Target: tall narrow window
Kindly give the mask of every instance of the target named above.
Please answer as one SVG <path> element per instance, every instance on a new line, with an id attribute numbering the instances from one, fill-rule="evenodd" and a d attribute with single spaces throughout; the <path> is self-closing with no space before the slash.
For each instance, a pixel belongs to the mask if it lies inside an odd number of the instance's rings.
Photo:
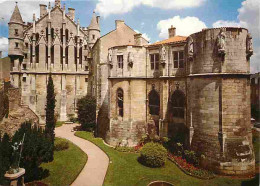
<path id="1" fill-rule="evenodd" d="M 150 58 L 151 68 L 153 70 L 159 70 L 159 54 L 157 53 L 155 54 L 150 54 Z"/>
<path id="2" fill-rule="evenodd" d="M 123 117 L 124 113 L 123 108 L 123 100 L 124 102 L 123 97 L 123 91 L 120 87 L 117 91 L 117 111 L 119 116 Z"/>
<path id="3" fill-rule="evenodd" d="M 17 41 L 15 44 L 16 49 L 17 48 L 19 47 L 19 43 Z"/>
<path id="4" fill-rule="evenodd" d="M 95 40 L 95 35 L 92 35 L 92 39 Z"/>
<path id="5" fill-rule="evenodd" d="M 160 105 L 160 97 L 156 90 L 153 89 L 149 94 L 149 113 L 152 115 L 159 115 Z"/>
<path id="6" fill-rule="evenodd" d="M 184 68 L 184 52 L 182 51 L 176 51 L 174 52 L 173 53 L 174 67 L 175 68 Z"/>
<path id="7" fill-rule="evenodd" d="M 173 117 L 182 118 L 184 118 L 185 100 L 185 96 L 183 92 L 179 90 L 176 90 L 172 95 L 171 99 L 172 109 Z"/>
<path id="8" fill-rule="evenodd" d="M 29 44 L 27 43 L 25 43 L 25 47 L 28 49 Z"/>
<path id="9" fill-rule="evenodd" d="M 18 29 L 15 29 L 15 36 L 18 36 Z"/>
<path id="10" fill-rule="evenodd" d="M 118 68 L 122 68 L 123 70 L 123 55 L 119 55 L 117 56 Z"/>

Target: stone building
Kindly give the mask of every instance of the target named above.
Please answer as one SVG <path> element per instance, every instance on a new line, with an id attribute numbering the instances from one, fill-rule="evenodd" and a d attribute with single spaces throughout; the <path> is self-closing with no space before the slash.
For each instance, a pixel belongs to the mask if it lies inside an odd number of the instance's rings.
<path id="1" fill-rule="evenodd" d="M 184 145 L 207 156 L 206 166 L 219 173 L 233 175 L 254 173 L 255 162 L 252 144 L 252 136 L 250 122 L 250 57 L 252 53 L 252 41 L 247 29 L 239 28 L 232 28 L 206 29 L 187 37 L 175 35 L 176 31 L 174 27 L 169 28 L 169 38 L 149 45 L 140 34 L 129 33 L 123 32 L 124 36 L 120 35 L 120 23 L 123 29 L 128 29 L 123 22 L 116 21 L 117 29 L 100 38 L 93 48 L 93 60 L 95 93 L 98 101 L 98 135 L 104 138 L 106 142 L 112 145 L 118 144 L 132 146 L 136 145 L 142 136 L 155 131 L 158 135 L 181 139 Z"/>
<path id="2" fill-rule="evenodd" d="M 251 76 L 251 101 L 252 117 L 258 122 L 260 122 L 260 73 L 258 72 L 259 73 L 253 74 Z"/>
<path id="3" fill-rule="evenodd" d="M 247 29 L 230 27 L 224 28 L 205 29 L 186 37 L 176 35 L 176 27 L 169 28 L 169 38 L 165 40 L 151 44 L 121 20 L 116 20 L 116 28 L 100 38 L 99 17 L 93 13 L 93 17 L 88 28 L 80 27 L 79 21 L 75 22 L 75 9 L 69 8 L 67 14 L 65 7 L 61 8 L 60 1 L 56 0 L 53 8 L 40 5 L 40 18 L 36 19 L 33 15 L 33 23 L 24 24 L 17 5 L 9 23 L 9 55 L 11 59 L 11 80 L 13 85 L 22 89 L 22 99 L 40 118 L 40 122 L 44 124 L 45 112 L 46 86 L 49 73 L 51 73 L 54 80 L 57 103 L 56 110 L 59 120 L 67 120 L 68 116 L 76 114 L 75 106 L 77 99 L 84 95 L 89 94 L 95 96 L 97 100 L 97 134 L 111 145 L 120 145 L 135 146 L 144 134 L 155 134 L 179 139 L 187 147 L 206 156 L 206 166 L 217 172 L 231 175 L 248 174 L 254 172 L 255 160 L 252 144 L 252 136 L 250 122 L 250 57 L 253 53 L 252 44 L 252 39 Z"/>
<path id="4" fill-rule="evenodd" d="M 40 118 L 40 123 L 44 125 L 45 117 L 46 92 L 47 78 L 51 72 L 55 86 L 56 100 L 56 114 L 59 120 L 66 121 L 71 116 L 75 115 L 77 99 L 88 93 L 88 86 L 90 54 L 90 49 L 100 36 L 99 17 L 94 13 L 89 27 L 81 27 L 78 19 L 75 23 L 75 9 L 69 7 L 67 13 L 65 6 L 61 7 L 60 0 L 55 0 L 55 5 L 53 7 L 40 4 L 40 18 L 36 19 L 35 15 L 32 15 L 34 22 L 25 24 L 23 20 L 17 5 L 15 7 L 9 23 L 9 50 L 8 54 L 11 59 L 11 81 L 13 86 L 18 87 L 22 89 L 22 99 L 23 103 L 28 105 Z"/>

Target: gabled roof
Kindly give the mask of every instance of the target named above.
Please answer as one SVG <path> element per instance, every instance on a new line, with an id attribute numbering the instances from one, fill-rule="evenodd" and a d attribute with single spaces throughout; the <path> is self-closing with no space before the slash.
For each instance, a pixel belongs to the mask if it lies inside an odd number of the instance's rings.
<path id="1" fill-rule="evenodd" d="M 11 23 L 19 23 L 23 24 L 23 20 L 18 7 L 16 3 L 16 5 L 14 9 L 13 13 L 9 22 L 9 23 L 13 22 Z"/>
<path id="2" fill-rule="evenodd" d="M 164 40 L 156 42 L 150 45 L 147 46 L 156 46 L 165 44 L 178 43 L 185 42 L 187 38 L 188 37 L 182 36 L 174 36 L 174 37 Z"/>
<path id="3" fill-rule="evenodd" d="M 77 26 L 77 25 L 66 13 L 65 16 L 68 20 L 69 19 L 70 22 L 74 25 L 75 25 L 76 28 Z M 52 12 L 56 10 L 57 9 L 63 13 L 63 10 L 58 6 L 54 6 L 56 7 L 52 8 L 50 12 Z M 37 23 L 38 23 L 46 17 L 48 16 L 48 13 L 44 15 L 34 23 L 37 25 Z M 33 26 L 33 24 L 32 24 L 26 28 L 24 32 L 26 32 L 32 28 Z M 82 29 L 82 28 L 79 29 L 83 35 L 86 35 Z"/>
<path id="4" fill-rule="evenodd" d="M 97 22 L 97 17 L 94 11 L 93 13 L 90 25 L 89 25 L 88 29 L 93 29 L 100 30 L 99 25 Z"/>

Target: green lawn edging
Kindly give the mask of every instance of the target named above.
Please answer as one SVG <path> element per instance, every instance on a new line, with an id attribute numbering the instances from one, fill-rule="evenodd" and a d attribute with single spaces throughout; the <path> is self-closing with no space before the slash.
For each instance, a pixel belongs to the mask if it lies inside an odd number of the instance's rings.
<path id="1" fill-rule="evenodd" d="M 230 185 L 238 185 L 236 186 L 245 185 L 253 185 L 253 184 L 257 178 L 244 180 L 242 179 L 233 179 L 229 177 L 222 177 L 216 176 L 215 178 L 208 180 L 204 180 L 200 179 L 187 175 L 180 170 L 174 163 L 169 160 L 168 159 L 164 167 L 158 168 L 152 168 L 146 167 L 140 164 L 137 160 L 139 156 L 139 153 L 129 153 L 116 151 L 113 147 L 109 147 L 103 143 L 103 139 L 99 138 L 94 138 L 93 134 L 88 132 L 82 131 L 77 131 L 75 135 L 91 142 L 98 146 L 102 150 L 109 156 L 110 162 L 104 182 L 103 186 L 119 186 L 123 185 L 130 186 L 139 186 L 148 185 L 151 181 L 162 180 L 171 183 L 175 185 L 187 186 L 194 185 L 217 185 L 221 186 Z"/>
<path id="2" fill-rule="evenodd" d="M 87 161 L 87 156 L 79 147 L 68 140 L 61 138 L 55 138 L 55 142 L 64 141 L 68 141 L 69 143 L 69 148 L 65 150 L 59 151 L 55 151 L 54 154 L 54 160 L 48 163 L 44 163 L 40 166 L 44 169 L 50 170 L 49 171 L 49 176 L 40 181 L 41 182 L 49 185 L 62 186 L 67 185 L 71 185 L 75 180 L 78 176 L 84 167 Z"/>

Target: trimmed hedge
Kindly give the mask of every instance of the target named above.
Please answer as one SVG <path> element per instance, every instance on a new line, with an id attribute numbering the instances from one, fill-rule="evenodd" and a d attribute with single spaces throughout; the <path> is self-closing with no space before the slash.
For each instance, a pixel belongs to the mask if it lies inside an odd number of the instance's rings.
<path id="1" fill-rule="evenodd" d="M 141 163 L 149 167 L 160 167 L 164 165 L 166 161 L 167 157 L 167 151 L 161 144 L 152 142 L 148 142 L 150 143 L 146 143 L 141 150 L 141 152 L 140 159 L 139 159 Z"/>

